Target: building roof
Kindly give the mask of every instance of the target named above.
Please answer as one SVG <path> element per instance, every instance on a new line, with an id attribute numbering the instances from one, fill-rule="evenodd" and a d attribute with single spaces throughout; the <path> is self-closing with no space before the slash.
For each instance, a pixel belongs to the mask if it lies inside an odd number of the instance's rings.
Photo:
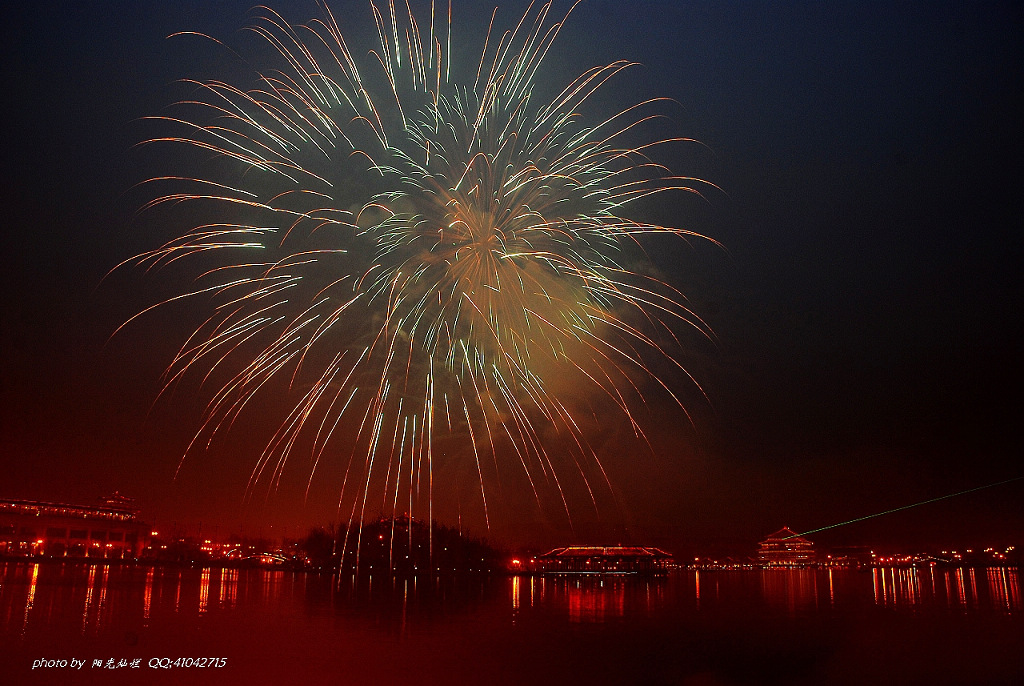
<path id="1" fill-rule="evenodd" d="M 811 541 L 799 535 L 788 527 L 784 527 L 766 537 L 762 543 L 777 542 L 785 542 L 789 544 L 811 544 Z"/>
<path id="2" fill-rule="evenodd" d="M 50 516 L 63 516 L 81 518 L 127 520 L 135 520 L 138 512 L 121 504 L 96 506 L 71 504 L 47 501 L 41 501 L 17 499 L 0 499 L 0 512 L 12 514 L 35 516 L 45 515 Z"/>
<path id="3" fill-rule="evenodd" d="M 583 558 L 606 557 L 625 557 L 659 559 L 671 559 L 671 555 L 659 549 L 650 547 L 626 546 L 571 546 L 553 549 L 539 558 Z"/>

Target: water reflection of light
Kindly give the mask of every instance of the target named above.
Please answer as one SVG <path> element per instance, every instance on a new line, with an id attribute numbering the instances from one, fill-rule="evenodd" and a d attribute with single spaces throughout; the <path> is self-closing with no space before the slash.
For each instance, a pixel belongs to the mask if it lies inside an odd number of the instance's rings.
<path id="1" fill-rule="evenodd" d="M 84 636 L 87 629 L 89 612 L 92 602 L 97 566 L 90 566 L 87 585 L 87 589 L 82 618 L 82 627 L 81 632 Z"/>
<path id="2" fill-rule="evenodd" d="M 237 569 L 222 569 L 221 574 L 218 598 L 219 605 L 223 608 L 233 608 L 235 605 L 239 573 Z M 334 585 L 332 583 L 332 594 Z"/>
<path id="3" fill-rule="evenodd" d="M 916 605 L 920 603 L 920 590 L 916 567 L 912 567 L 908 569 L 899 569 L 900 590 L 902 599 L 907 603 L 912 605 Z"/>
<path id="4" fill-rule="evenodd" d="M 2 600 L 4 595 L 3 592 L 5 585 L 10 589 L 10 584 L 5 584 L 10 569 L 17 569 L 15 566 L 10 566 L 6 563 L 0 563 L 0 600 Z M 13 603 L 5 603 L 0 603 L 0 607 L 3 611 L 2 622 L 0 626 L 6 627 L 11 625 L 11 616 Z"/>
<path id="5" fill-rule="evenodd" d="M 610 618 L 625 616 L 625 587 L 621 581 L 610 581 L 606 583 L 603 579 L 595 583 L 588 579 L 568 582 L 565 591 L 570 620 L 574 622 L 602 622 Z"/>
<path id="6" fill-rule="evenodd" d="M 651 579 L 634 576 L 607 576 L 585 575 L 552 577 L 540 576 L 525 577 L 513 575 L 508 590 L 511 603 L 513 624 L 517 623 L 523 612 L 530 608 L 553 609 L 566 614 L 569 621 L 575 623 L 598 623 L 632 617 L 653 616 L 666 603 L 665 579 Z M 529 592 L 523 587 L 529 583 Z"/>
<path id="7" fill-rule="evenodd" d="M 94 614 L 95 618 L 93 630 L 98 633 L 103 620 L 103 613 L 105 609 L 105 605 L 108 577 L 108 569 L 105 565 L 100 567 L 100 585 L 99 594 Z"/>
<path id="8" fill-rule="evenodd" d="M 201 576 L 199 594 L 199 614 L 201 615 L 205 614 L 208 608 L 211 569 L 208 567 L 203 569 Z"/>
<path id="9" fill-rule="evenodd" d="M 1022 610 L 1022 603 L 1020 585 L 1018 577 L 1018 570 L 1015 568 L 1011 569 L 1003 568 L 1003 573 L 1007 580 L 1008 588 L 1009 606 L 1011 610 L 1018 611 Z"/>
<path id="10" fill-rule="evenodd" d="M 816 571 L 809 569 L 767 569 L 761 571 L 762 591 L 767 604 L 783 607 L 791 614 L 796 614 L 798 610 L 818 605 Z"/>
<path id="11" fill-rule="evenodd" d="M 978 608 L 978 595 L 976 577 L 974 568 L 968 569 L 968 576 L 970 583 L 972 607 Z"/>
<path id="12" fill-rule="evenodd" d="M 700 572 L 701 571 L 697 570 L 694 572 L 695 576 L 695 596 L 696 606 L 698 610 L 700 607 L 701 592 L 700 581 Z"/>
<path id="13" fill-rule="evenodd" d="M 260 569 L 261 593 L 264 604 L 270 603 L 273 597 L 277 597 L 281 593 L 280 584 L 285 577 L 285 572 L 281 570 L 270 570 Z M 368 579 L 368 594 L 372 591 L 374 579 L 372 573 Z"/>
<path id="14" fill-rule="evenodd" d="M 409 582 L 406 578 L 403 587 L 402 606 L 402 610 L 400 626 L 400 635 L 405 636 L 406 632 L 409 592 Z"/>
<path id="15" fill-rule="evenodd" d="M 148 628 L 149 624 L 150 615 L 152 600 L 154 569 L 150 568 L 147 573 L 144 591 L 143 624 L 144 627 Z"/>
<path id="16" fill-rule="evenodd" d="M 873 569 L 875 592 L 875 603 L 881 605 L 918 605 L 922 602 L 920 583 L 916 567 L 904 568 L 877 568 Z"/>
<path id="17" fill-rule="evenodd" d="M 921 606 L 928 604 L 942 603 L 951 608 L 976 610 L 984 608 L 1013 612 L 1021 611 L 1021 600 L 1020 589 L 1016 570 L 1011 568 L 988 568 L 985 573 L 987 582 L 984 587 L 988 597 L 984 598 L 985 593 L 979 592 L 978 571 L 972 568 L 960 568 L 941 570 L 931 567 L 928 571 L 929 583 L 922 585 L 921 572 L 917 567 L 904 568 L 873 568 L 875 601 L 879 605 L 898 605 Z"/>
<path id="18" fill-rule="evenodd" d="M 988 568 L 987 573 L 988 590 L 993 607 L 1009 613 L 1021 611 L 1021 598 L 1016 569 L 1002 567 L 1000 568 Z"/>
<path id="19" fill-rule="evenodd" d="M 345 598 L 351 576 L 338 579 L 286 573 L 264 575 L 260 570 L 180 570 L 173 568 L 19 562 L 0 564 L 0 644 L 23 642 L 42 648 L 52 645 L 51 636 L 76 637 L 81 629 L 93 645 L 97 636 L 116 646 L 127 631 L 159 636 L 168 627 L 194 626 L 197 605 L 205 594 L 208 619 L 224 626 L 248 627 L 254 613 L 276 618 L 286 603 L 314 602 L 310 621 L 333 622 L 320 616 L 321 603 L 337 588 L 337 606 L 345 609 L 344 628 L 386 626 L 389 635 L 401 629 L 403 639 L 415 641 L 437 618 L 454 616 L 448 609 L 513 624 L 518 636 L 532 635 L 538 626 L 589 634 L 630 626 L 681 626 L 692 619 L 695 627 L 729 616 L 733 622 L 755 621 L 758 607 L 781 607 L 767 617 L 785 623 L 787 609 L 802 608 L 801 616 L 858 617 L 875 621 L 880 615 L 917 614 L 926 621 L 933 617 L 960 622 L 960 614 L 989 615 L 1002 626 L 1017 632 L 1024 615 L 1020 572 L 1012 568 L 975 569 L 975 594 L 967 567 L 875 568 L 870 572 L 836 569 L 797 573 L 777 570 L 763 577 L 761 572 L 681 571 L 665 578 L 516 576 L 480 584 L 489 591 L 476 600 L 472 589 L 457 582 L 442 582 L 441 593 L 433 594 L 434 578 L 391 581 L 375 576 L 374 601 L 365 598 L 366 579 L 359 581 L 360 593 Z M 178 595 L 186 617 L 170 615 Z M 269 602 L 262 603 L 263 585 L 272 585 Z"/>
<path id="20" fill-rule="evenodd" d="M 21 632 L 22 639 L 26 635 L 30 612 L 34 606 L 39 569 L 39 564 L 35 563 L 33 568 L 29 591 L 24 610 L 24 615 Z"/>

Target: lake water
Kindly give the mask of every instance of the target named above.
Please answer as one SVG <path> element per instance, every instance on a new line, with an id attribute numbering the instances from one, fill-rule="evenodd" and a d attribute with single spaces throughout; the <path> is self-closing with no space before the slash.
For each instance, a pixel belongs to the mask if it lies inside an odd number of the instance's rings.
<path id="1" fill-rule="evenodd" d="M 794 570 L 679 572 L 660 578 L 616 577 L 372 578 L 359 581 L 280 571 L 0 562 L 0 684 L 257 684 L 301 681 L 312 684 L 584 684 L 1024 684 L 1024 606 L 1018 569 L 957 569 Z"/>

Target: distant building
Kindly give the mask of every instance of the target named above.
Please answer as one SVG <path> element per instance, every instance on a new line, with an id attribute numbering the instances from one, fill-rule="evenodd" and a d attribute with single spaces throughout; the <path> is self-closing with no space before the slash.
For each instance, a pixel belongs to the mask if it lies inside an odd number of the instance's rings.
<path id="1" fill-rule="evenodd" d="M 795 533 L 789 527 L 784 527 L 759 543 L 758 562 L 765 566 L 803 566 L 815 563 L 815 554 L 813 542 Z"/>
<path id="2" fill-rule="evenodd" d="M 0 555 L 121 559 L 138 557 L 148 537 L 148 526 L 140 521 L 132 500 L 116 493 L 101 500 L 99 505 L 81 505 L 32 500 L 0 499 Z"/>
<path id="3" fill-rule="evenodd" d="M 827 563 L 831 566 L 838 566 L 854 568 L 866 567 L 872 564 L 874 557 L 873 551 L 866 546 L 842 546 L 831 548 L 827 557 Z"/>
<path id="4" fill-rule="evenodd" d="M 542 573 L 567 574 L 589 573 L 594 574 L 651 574 L 664 573 L 673 559 L 671 555 L 657 548 L 620 546 L 603 547 L 585 546 L 569 546 L 555 549 L 530 561 L 529 570 Z"/>

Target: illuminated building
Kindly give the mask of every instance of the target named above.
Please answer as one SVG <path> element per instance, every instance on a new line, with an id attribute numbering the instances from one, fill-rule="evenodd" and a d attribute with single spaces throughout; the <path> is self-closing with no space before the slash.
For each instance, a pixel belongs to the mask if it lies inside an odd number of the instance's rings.
<path id="1" fill-rule="evenodd" d="M 671 555 L 656 548 L 616 546 L 606 547 L 584 546 L 569 546 L 555 549 L 530 561 L 530 571 L 553 574 L 652 574 L 665 573 L 672 560 Z"/>
<path id="2" fill-rule="evenodd" d="M 815 552 L 811 541 L 795 533 L 789 527 L 784 527 L 759 543 L 758 560 L 763 566 L 800 566 L 815 564 Z"/>
<path id="3" fill-rule="evenodd" d="M 148 525 L 140 521 L 132 500 L 115 492 L 112 496 L 101 498 L 101 505 L 80 505 L 32 500 L 0 499 L 0 555 L 57 557 L 127 559 L 138 557 L 146 541 Z"/>
<path id="4" fill-rule="evenodd" d="M 826 560 L 821 560 L 831 566 L 837 566 L 855 568 L 867 567 L 871 565 L 874 559 L 873 551 L 867 546 L 848 546 L 832 547 Z"/>

